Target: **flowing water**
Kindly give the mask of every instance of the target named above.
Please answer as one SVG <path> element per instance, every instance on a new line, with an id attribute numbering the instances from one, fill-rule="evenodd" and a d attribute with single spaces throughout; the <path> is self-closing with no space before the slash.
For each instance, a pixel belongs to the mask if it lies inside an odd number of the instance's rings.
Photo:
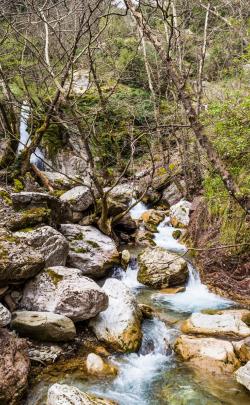
<path id="1" fill-rule="evenodd" d="M 78 387 L 82 390 L 92 392 L 98 395 L 115 400 L 121 405 L 159 405 L 163 404 L 174 405 L 249 405 L 249 397 L 245 389 L 236 383 L 233 376 L 212 376 L 198 370 L 189 368 L 184 362 L 180 362 L 171 349 L 171 345 L 179 334 L 179 321 L 186 318 L 193 312 L 197 312 L 206 309 L 226 308 L 232 306 L 232 302 L 209 292 L 206 286 L 202 284 L 198 273 L 190 263 L 188 263 L 189 277 L 185 291 L 175 294 L 164 294 L 148 288 L 137 281 L 137 268 L 136 257 L 131 262 L 126 271 L 117 268 L 112 275 L 122 280 L 134 293 L 140 303 L 148 304 L 158 312 L 159 317 L 151 320 L 144 320 L 142 327 L 143 331 L 143 339 L 141 348 L 139 352 L 125 355 L 114 355 L 109 359 L 119 367 L 119 375 L 112 380 L 108 379 L 95 381 L 83 379 L 70 375 L 60 378 L 58 382 L 71 384 Z M 174 239 L 172 234 L 175 229 L 170 226 L 168 217 L 159 226 L 155 238 L 156 244 L 184 256 L 187 250 L 184 245 Z M 41 398 L 46 396 L 48 384 L 41 382 L 29 399 L 26 405 L 36 405 L 45 404 Z M 141 203 L 132 210 L 133 217 L 138 219 L 147 206 Z"/>
<path id="2" fill-rule="evenodd" d="M 31 140 L 30 139 L 30 135 L 27 129 L 29 116 L 30 114 L 30 108 L 29 106 L 25 101 L 22 105 L 21 109 L 20 120 L 20 138 L 18 146 L 17 153 L 20 154 L 22 150 L 26 147 L 30 145 Z M 44 156 L 40 148 L 36 148 L 34 154 L 33 152 L 30 158 L 30 162 L 37 166 L 40 170 L 44 170 L 44 164 L 43 162 Z"/>

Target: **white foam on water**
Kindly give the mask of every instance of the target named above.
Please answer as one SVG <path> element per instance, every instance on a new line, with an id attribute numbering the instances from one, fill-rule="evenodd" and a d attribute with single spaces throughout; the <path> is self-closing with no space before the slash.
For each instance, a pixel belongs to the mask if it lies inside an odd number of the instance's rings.
<path id="1" fill-rule="evenodd" d="M 18 155 L 25 148 L 30 145 L 31 140 L 30 139 L 30 135 L 27 129 L 28 125 L 28 121 L 30 112 L 30 107 L 27 102 L 23 102 L 21 109 L 20 120 L 20 139 L 17 150 Z M 31 157 L 30 158 L 30 162 L 37 166 L 42 171 L 44 164 L 42 160 L 44 159 L 44 155 L 41 150 L 40 148 L 36 148 L 35 153 L 32 153 Z"/>
<path id="2" fill-rule="evenodd" d="M 138 267 L 136 263 L 136 265 L 129 264 L 126 270 L 127 271 L 123 271 L 121 279 L 125 285 L 133 290 L 137 290 L 135 289 L 146 287 L 142 284 L 138 282 L 140 281 L 137 280 Z"/>
<path id="3" fill-rule="evenodd" d="M 170 227 L 169 217 L 167 217 L 158 225 L 157 229 L 157 233 L 155 235 L 154 239 L 157 245 L 158 246 L 162 247 L 170 251 L 180 253 L 185 253 L 187 250 L 187 248 L 177 240 L 173 237 L 173 232 L 176 230 L 180 230 L 171 226 Z"/>
<path id="4" fill-rule="evenodd" d="M 143 203 L 142 202 L 138 202 L 132 209 L 131 207 L 130 214 L 132 219 L 139 219 L 144 212 L 148 210 L 147 206 Z M 131 205 L 135 203 L 135 199 L 132 199 Z"/>
<path id="5" fill-rule="evenodd" d="M 148 402 L 147 398 L 150 393 L 149 386 L 162 372 L 162 371 L 169 366 L 170 356 L 166 356 L 168 348 L 168 342 L 170 338 L 170 330 L 167 329 L 164 323 L 157 319 L 145 321 L 143 325 L 143 337 L 142 350 L 147 350 L 147 346 L 150 350 L 147 354 L 140 353 L 133 353 L 118 357 L 113 357 L 113 361 L 119 368 L 119 373 L 116 379 L 111 384 L 111 385 L 107 391 L 106 389 L 104 395 L 118 401 L 120 405 L 130 404 L 128 405 L 148 404 L 153 403 L 149 400 Z M 96 394 L 102 395 L 104 391 L 94 388 L 93 392 Z"/>
<path id="6" fill-rule="evenodd" d="M 162 303 L 171 309 L 177 312 L 187 313 L 198 312 L 205 309 L 220 309 L 227 308 L 233 305 L 233 302 L 229 300 L 219 296 L 209 291 L 206 285 L 202 284 L 199 274 L 193 267 L 191 264 L 188 264 L 189 276 L 188 282 L 186 286 L 186 291 L 175 294 L 166 294 L 158 293 L 153 295 L 154 300 Z"/>

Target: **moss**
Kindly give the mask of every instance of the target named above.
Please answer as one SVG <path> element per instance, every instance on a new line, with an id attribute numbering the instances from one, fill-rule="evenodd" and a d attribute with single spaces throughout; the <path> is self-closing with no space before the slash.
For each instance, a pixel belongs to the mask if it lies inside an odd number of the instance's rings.
<path id="1" fill-rule="evenodd" d="M 176 229 L 172 234 L 173 238 L 175 239 L 179 239 L 181 237 L 182 233 L 180 230 Z"/>
<path id="2" fill-rule="evenodd" d="M 3 200 L 5 203 L 6 204 L 10 206 L 12 205 L 12 200 L 8 192 L 2 189 L 0 191 L 0 196 Z"/>
<path id="3" fill-rule="evenodd" d="M 74 235 L 74 240 L 83 240 L 84 238 L 83 234 L 82 233 L 78 233 L 80 234 Z"/>
<path id="4" fill-rule="evenodd" d="M 42 207 L 33 207 L 33 208 L 19 212 L 19 217 L 17 223 L 18 224 L 13 224 L 13 229 L 24 229 L 43 222 L 49 222 L 51 211 L 50 209 Z"/>
<path id="5" fill-rule="evenodd" d="M 24 186 L 22 182 L 18 179 L 14 179 L 13 184 L 14 182 L 14 192 L 16 192 L 17 193 L 22 191 L 23 189 L 24 191 Z"/>
<path id="6" fill-rule="evenodd" d="M 57 273 L 51 269 L 47 269 L 46 272 L 50 277 L 54 285 L 57 286 L 57 285 L 61 280 L 62 282 L 63 276 Z"/>
<path id="7" fill-rule="evenodd" d="M 78 248 L 73 248 L 74 252 L 77 253 L 88 253 L 89 251 L 89 249 L 85 248 L 80 248 L 82 247 Z"/>
<path id="8" fill-rule="evenodd" d="M 87 243 L 94 248 L 100 248 L 100 246 L 95 242 L 91 240 L 86 240 L 86 244 Z"/>
<path id="9" fill-rule="evenodd" d="M 52 195 L 59 198 L 60 197 L 65 193 L 65 190 L 54 190 L 54 191 L 50 193 Z"/>
<path id="10" fill-rule="evenodd" d="M 19 232 L 23 232 L 26 233 L 34 231 L 34 228 L 30 227 L 27 227 L 20 229 Z"/>

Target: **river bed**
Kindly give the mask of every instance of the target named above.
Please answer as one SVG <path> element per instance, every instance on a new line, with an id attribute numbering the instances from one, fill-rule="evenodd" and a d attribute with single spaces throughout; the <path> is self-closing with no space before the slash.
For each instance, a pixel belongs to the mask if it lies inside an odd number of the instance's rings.
<path id="1" fill-rule="evenodd" d="M 119 375 L 113 379 L 95 380 L 81 379 L 73 374 L 60 377 L 57 382 L 70 384 L 76 386 L 83 391 L 87 391 L 115 400 L 121 405 L 158 405 L 162 404 L 175 405 L 249 405 L 249 396 L 245 388 L 235 382 L 234 376 L 226 375 L 215 376 L 207 374 L 197 369 L 189 368 L 187 364 L 179 360 L 169 347 L 180 333 L 179 328 L 179 321 L 188 318 L 191 313 L 212 309 L 223 309 L 236 306 L 233 302 L 210 292 L 206 286 L 202 284 L 198 273 L 189 261 L 188 263 L 189 277 L 185 291 L 174 294 L 166 294 L 149 288 L 137 282 L 137 265 L 135 256 L 126 271 L 119 269 L 114 270 L 113 276 L 121 279 L 135 294 L 139 303 L 148 304 L 159 314 L 159 318 L 144 320 L 143 325 L 143 341 L 139 353 L 133 353 L 125 355 L 114 355 L 109 359 L 119 367 Z M 186 251 L 186 247 L 174 239 L 172 234 L 175 229 L 170 226 L 168 217 L 158 226 L 158 231 L 155 236 L 156 244 L 179 254 L 184 255 Z M 46 405 L 46 393 L 50 383 L 41 381 L 29 394 L 27 405 Z M 147 209 L 141 202 L 131 213 L 137 218 Z"/>

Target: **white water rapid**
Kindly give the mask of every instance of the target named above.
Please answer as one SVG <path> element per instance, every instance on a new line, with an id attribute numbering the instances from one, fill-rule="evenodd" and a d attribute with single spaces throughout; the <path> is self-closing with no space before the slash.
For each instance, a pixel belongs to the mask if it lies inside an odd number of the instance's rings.
<path id="1" fill-rule="evenodd" d="M 20 121 L 20 140 L 18 146 L 17 152 L 19 155 L 21 151 L 30 144 L 31 140 L 30 139 L 30 134 L 29 134 L 27 129 L 28 125 L 28 121 L 30 113 L 30 106 L 25 102 L 24 101 L 21 108 Z M 37 166 L 40 170 L 44 170 L 44 164 L 43 162 L 44 156 L 40 148 L 36 148 L 35 152 L 31 155 L 30 160 L 30 162 Z"/>

